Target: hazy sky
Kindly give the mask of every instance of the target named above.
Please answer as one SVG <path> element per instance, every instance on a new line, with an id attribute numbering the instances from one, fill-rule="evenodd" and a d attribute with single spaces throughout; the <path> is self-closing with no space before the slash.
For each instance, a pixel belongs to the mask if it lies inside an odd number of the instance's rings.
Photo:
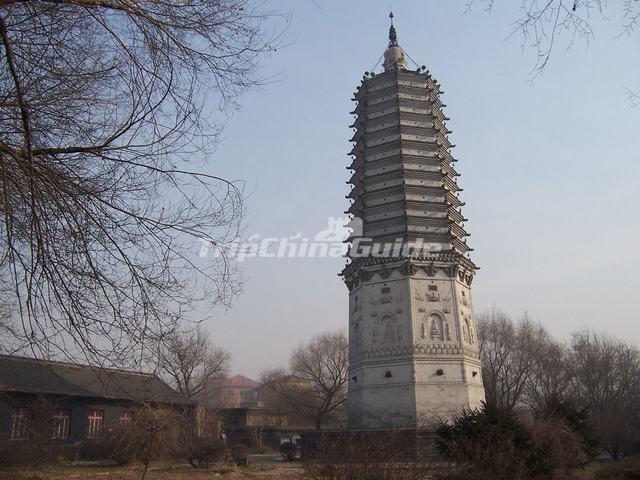
<path id="1" fill-rule="evenodd" d="M 624 86 L 640 88 L 640 36 L 617 39 L 619 21 L 597 21 L 596 37 L 588 48 L 580 42 L 569 51 L 559 47 L 543 77 L 529 82 L 536 52 L 521 49 L 521 36 L 509 37 L 519 2 L 498 0 L 491 16 L 479 9 L 464 15 L 466 1 L 396 0 L 393 6 L 400 44 L 414 60 L 427 66 L 442 85 L 459 173 L 473 259 L 480 268 L 473 285 L 475 307 L 477 314 L 495 305 L 516 317 L 526 311 L 561 339 L 583 326 L 606 331 L 640 344 L 639 288 L 640 270 L 638 203 L 640 196 L 640 108 L 632 108 L 626 101 Z M 214 173 L 247 180 L 250 191 L 245 235 L 292 236 L 299 232 L 310 237 L 327 227 L 328 217 L 341 217 L 345 211 L 351 130 L 352 95 L 364 72 L 372 68 L 387 45 L 389 1 L 367 0 L 270 0 L 266 6 L 292 15 L 284 41 L 289 44 L 266 62 L 262 74 L 278 74 L 280 80 L 242 97 L 242 110 L 230 117 L 219 150 L 207 167 Z M 215 340 L 233 354 L 233 372 L 255 377 L 265 368 L 286 365 L 291 348 L 318 333 L 347 326 L 347 290 L 338 275 L 344 259 L 289 259 L 255 258 L 244 261 L 245 291 L 229 312 L 215 311 L 207 325 Z"/>

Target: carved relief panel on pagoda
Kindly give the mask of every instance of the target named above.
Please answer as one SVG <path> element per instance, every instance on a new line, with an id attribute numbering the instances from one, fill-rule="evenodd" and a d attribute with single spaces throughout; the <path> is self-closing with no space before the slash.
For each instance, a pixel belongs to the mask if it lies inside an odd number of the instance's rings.
<path id="1" fill-rule="evenodd" d="M 364 357 L 400 355 L 408 351 L 413 341 L 413 334 L 411 322 L 410 301 L 407 278 L 401 275 L 399 271 L 394 271 L 393 275 L 384 280 L 378 273 L 369 281 L 361 284 L 350 294 L 350 334 L 352 338 L 350 356 L 353 363 Z"/>
<path id="2" fill-rule="evenodd" d="M 417 333 L 415 343 L 422 344 L 457 342 L 458 338 L 453 303 L 454 293 L 453 282 L 447 278 L 438 279 L 433 278 L 426 280 L 412 280 L 414 315 L 415 323 L 414 328 Z"/>

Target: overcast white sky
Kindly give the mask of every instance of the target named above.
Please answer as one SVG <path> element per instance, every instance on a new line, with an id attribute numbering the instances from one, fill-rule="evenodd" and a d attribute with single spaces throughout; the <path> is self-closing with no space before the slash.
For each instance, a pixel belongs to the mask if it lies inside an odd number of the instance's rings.
<path id="1" fill-rule="evenodd" d="M 481 268 L 473 285 L 476 313 L 496 305 L 516 317 L 526 311 L 561 339 L 583 326 L 606 331 L 640 344 L 638 304 L 640 271 L 638 204 L 640 196 L 640 108 L 631 108 L 625 99 L 624 86 L 640 88 L 640 35 L 619 39 L 616 19 L 596 23 L 596 37 L 588 48 L 579 43 L 567 52 L 560 46 L 543 77 L 528 82 L 536 52 L 520 49 L 521 37 L 508 38 L 519 2 L 498 0 L 490 17 L 479 8 L 471 14 L 464 14 L 466 1 L 406 0 L 393 2 L 400 44 L 418 64 L 425 64 L 442 85 L 456 157 L 470 237 L 473 259 Z M 347 206 L 348 178 L 351 96 L 364 71 L 371 69 L 387 45 L 389 1 L 369 0 L 269 0 L 267 7 L 292 14 L 285 40 L 288 44 L 265 63 L 263 74 L 279 74 L 279 80 L 243 97 L 241 110 L 229 119 L 221 146 L 207 168 L 213 173 L 247 180 L 249 189 L 255 189 L 248 201 L 246 235 L 270 236 L 313 235 L 327 227 L 328 218 L 342 216 Z M 230 311 L 205 312 L 213 317 L 206 323 L 215 340 L 233 354 L 233 372 L 255 377 L 265 368 L 286 365 L 291 348 L 318 333 L 347 327 L 347 289 L 337 275 L 343 265 L 343 259 L 287 259 L 257 258 L 244 261 L 245 291 Z"/>

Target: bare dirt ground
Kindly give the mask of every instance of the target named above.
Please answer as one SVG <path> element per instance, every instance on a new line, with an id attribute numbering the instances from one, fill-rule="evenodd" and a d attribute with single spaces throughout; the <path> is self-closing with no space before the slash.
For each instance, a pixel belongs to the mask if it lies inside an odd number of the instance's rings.
<path id="1" fill-rule="evenodd" d="M 235 480 L 272 479 L 297 480 L 302 478 L 302 469 L 301 464 L 293 462 L 289 463 L 263 458 L 253 459 L 248 467 L 235 467 L 223 465 L 213 465 L 206 469 L 196 469 L 187 464 L 177 465 L 173 464 L 155 463 L 151 465 L 144 480 Z M 32 472 L 25 469 L 0 471 L 0 480 L 29 480 L 34 478 L 41 480 L 134 480 L 140 479 L 142 468 L 139 464 L 126 467 L 114 466 L 62 466 L 50 467 L 38 472 L 36 478 Z"/>
<path id="2" fill-rule="evenodd" d="M 173 464 L 158 462 L 152 464 L 146 476 L 146 480 L 273 480 L 277 479 L 290 480 L 304 480 L 302 465 L 297 462 L 288 463 L 280 461 L 277 456 L 262 455 L 253 457 L 248 467 L 232 467 L 224 465 L 213 465 L 207 469 L 195 469 L 187 464 Z M 133 465 L 129 467 L 109 466 L 64 466 L 50 467 L 37 473 L 35 477 L 29 469 L 0 470 L 0 480 L 140 480 L 141 465 Z M 556 480 L 640 480 L 640 456 L 618 462 L 594 463 L 585 468 L 556 476 Z M 438 478 L 446 478 L 445 474 Z"/>

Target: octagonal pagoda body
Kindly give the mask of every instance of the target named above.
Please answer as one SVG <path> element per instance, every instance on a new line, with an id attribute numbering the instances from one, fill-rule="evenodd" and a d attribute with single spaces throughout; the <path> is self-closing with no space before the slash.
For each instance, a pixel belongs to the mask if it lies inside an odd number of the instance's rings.
<path id="1" fill-rule="evenodd" d="M 405 55 L 397 42 L 395 29 L 391 26 L 389 47 L 385 53 L 384 72 L 365 76 L 354 97 L 356 103 L 351 170 L 350 213 L 359 227 L 350 238 L 350 261 L 342 273 L 349 290 L 349 334 L 350 362 L 348 409 L 350 427 L 357 429 L 429 427 L 465 407 L 478 407 L 484 398 L 471 290 L 471 284 L 477 268 L 469 258 L 459 192 L 448 134 L 439 85 L 423 67 L 413 71 L 407 69 Z"/>

